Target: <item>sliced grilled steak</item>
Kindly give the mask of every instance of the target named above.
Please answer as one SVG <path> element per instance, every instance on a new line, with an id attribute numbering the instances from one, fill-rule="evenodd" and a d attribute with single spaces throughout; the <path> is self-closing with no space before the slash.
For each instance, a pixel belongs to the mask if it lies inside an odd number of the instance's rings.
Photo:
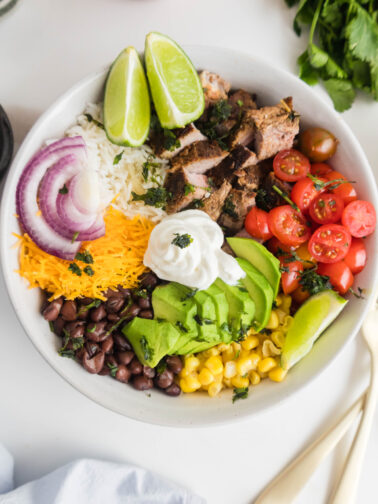
<path id="1" fill-rule="evenodd" d="M 222 211 L 223 205 L 228 195 L 232 188 L 231 184 L 226 180 L 225 180 L 220 188 L 211 193 L 209 197 L 203 199 L 203 205 L 200 209 L 205 212 L 215 221 L 217 221 Z"/>
<path id="2" fill-rule="evenodd" d="M 251 114 L 255 113 L 256 111 L 252 109 L 245 110 L 245 112 L 239 126 L 232 134 L 230 138 L 229 145 L 232 150 L 235 147 L 239 144 L 246 146 L 250 145 L 254 139 L 254 120 Z"/>
<path id="3" fill-rule="evenodd" d="M 179 211 L 191 204 L 195 199 L 202 199 L 207 192 L 208 181 L 206 176 L 201 174 L 192 173 L 184 169 L 180 169 L 168 173 L 165 183 L 165 188 L 172 194 L 172 198 L 168 203 L 166 209 L 167 213 L 174 213 Z"/>
<path id="4" fill-rule="evenodd" d="M 256 154 L 246 147 L 242 145 L 238 145 L 232 150 L 231 155 L 232 158 L 235 162 L 235 169 L 237 170 L 245 168 L 254 165 L 258 162 Z"/>
<path id="5" fill-rule="evenodd" d="M 286 204 L 285 200 L 273 189 L 273 185 L 277 186 L 280 190 L 290 195 L 291 189 L 291 185 L 277 178 L 273 172 L 270 172 L 264 179 L 257 193 L 256 200 L 256 205 L 260 208 L 266 211 L 269 211 L 273 208 L 280 205 Z"/>
<path id="6" fill-rule="evenodd" d="M 232 184 L 236 177 L 234 172 L 236 167 L 234 159 L 230 156 L 228 156 L 220 163 L 215 167 L 209 170 L 207 173 L 208 178 L 212 185 L 218 188 L 222 185 L 224 181 L 228 181 Z"/>
<path id="7" fill-rule="evenodd" d="M 192 123 L 190 123 L 185 127 L 180 129 L 176 129 L 172 130 L 180 144 L 180 146 L 171 150 L 166 149 L 165 145 L 165 141 L 164 132 L 162 131 L 157 134 L 152 138 L 151 143 L 155 153 L 157 156 L 166 159 L 170 159 L 172 158 L 186 147 L 194 142 L 199 141 L 206 140 L 206 136 L 202 134 L 200 130 Z"/>
<path id="8" fill-rule="evenodd" d="M 223 79 L 218 75 L 214 73 L 204 70 L 199 75 L 202 87 L 204 91 L 205 101 L 205 106 L 206 108 L 211 105 L 222 99 L 226 99 L 229 91 L 231 87 L 229 83 Z"/>
<path id="9" fill-rule="evenodd" d="M 223 151 L 216 141 L 198 141 L 187 146 L 172 159 L 171 164 L 171 172 L 183 168 L 185 168 L 187 172 L 198 173 L 203 174 L 211 168 L 217 165 L 228 155 L 228 151 Z"/>
<path id="10" fill-rule="evenodd" d="M 229 194 L 222 209 L 222 213 L 219 219 L 219 224 L 234 234 L 242 229 L 246 215 L 255 203 L 255 197 L 256 193 L 238 189 L 232 189 Z"/>
<path id="11" fill-rule="evenodd" d="M 250 166 L 243 169 L 239 169 L 234 173 L 237 175 L 236 186 L 238 188 L 250 191 L 256 191 L 264 177 L 264 173 L 263 168 L 258 165 L 253 165 L 255 166 Z"/>
<path id="12" fill-rule="evenodd" d="M 225 120 L 219 123 L 215 128 L 216 131 L 219 136 L 223 136 L 229 134 L 234 127 L 240 122 L 245 112 L 250 109 L 256 109 L 256 104 L 251 95 L 251 94 L 241 89 L 231 94 L 228 100 L 228 103 L 231 107 L 231 111 L 229 117 Z"/>
<path id="13" fill-rule="evenodd" d="M 259 109 L 249 111 L 249 116 L 254 122 L 255 127 L 254 148 L 259 160 L 266 159 L 273 156 L 281 150 L 291 148 L 295 137 L 299 131 L 299 117 L 292 109 L 292 97 L 283 99 L 279 104 L 269 107 L 263 107 Z"/>

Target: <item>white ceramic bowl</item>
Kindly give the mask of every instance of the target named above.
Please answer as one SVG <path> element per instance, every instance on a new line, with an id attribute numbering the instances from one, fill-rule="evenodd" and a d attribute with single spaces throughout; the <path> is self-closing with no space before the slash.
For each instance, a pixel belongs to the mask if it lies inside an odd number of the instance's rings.
<path id="1" fill-rule="evenodd" d="M 40 315 L 40 294 L 37 289 L 28 290 L 25 281 L 14 272 L 18 266 L 17 250 L 12 247 L 16 241 L 11 232 L 20 230 L 15 216 L 15 192 L 18 179 L 27 161 L 41 146 L 46 139 L 60 137 L 68 126 L 75 122 L 75 117 L 82 112 L 87 102 L 101 101 L 106 71 L 101 71 L 85 79 L 67 92 L 44 113 L 32 128 L 18 152 L 9 173 L 4 190 L 1 208 L 1 260 L 7 288 L 15 310 L 27 334 L 43 356 L 60 375 L 81 392 L 103 406 L 129 417 L 146 422 L 174 426 L 201 426 L 229 422 L 245 416 L 250 416 L 279 403 L 317 376 L 335 357 L 344 345 L 356 335 L 366 312 L 369 302 L 352 298 L 342 314 L 318 341 L 310 354 L 291 370 L 286 380 L 280 384 L 265 382 L 251 391 L 248 399 L 231 404 L 231 391 L 222 393 L 221 397 L 212 399 L 204 394 L 182 395 L 178 398 L 170 398 L 159 392 L 143 393 L 110 378 L 90 375 L 78 363 L 58 356 L 59 339 L 50 332 L 48 324 Z M 357 180 L 356 188 L 361 199 L 369 200 L 378 208 L 376 184 L 367 160 L 358 142 L 340 116 L 320 99 L 310 88 L 297 78 L 262 61 L 235 51 L 204 47 L 189 47 L 188 52 L 197 69 L 205 68 L 218 73 L 236 88 L 240 87 L 257 93 L 259 104 L 274 104 L 284 97 L 293 95 L 295 108 L 302 116 L 301 126 L 316 125 L 330 129 L 340 141 L 337 153 L 332 161 L 333 166 L 352 180 Z M 369 294 L 377 280 L 377 233 L 366 240 L 369 260 L 366 269 L 358 276 L 358 285 L 365 287 Z"/>

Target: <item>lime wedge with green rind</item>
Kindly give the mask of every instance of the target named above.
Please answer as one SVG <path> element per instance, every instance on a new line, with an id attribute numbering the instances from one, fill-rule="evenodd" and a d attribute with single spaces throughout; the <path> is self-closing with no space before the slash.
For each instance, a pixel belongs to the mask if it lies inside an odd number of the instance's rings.
<path id="1" fill-rule="evenodd" d="M 310 297 L 299 309 L 295 314 L 293 322 L 287 333 L 281 356 L 281 367 L 286 370 L 290 368 L 305 356 L 311 349 L 315 341 L 320 335 L 334 320 L 346 305 L 347 301 L 332 290 L 326 290 Z"/>
<path id="2" fill-rule="evenodd" d="M 113 64 L 108 75 L 105 89 L 104 104 L 104 125 L 106 133 L 110 141 L 118 145 L 131 146 L 138 146 L 143 144 L 147 137 L 150 125 L 150 100 L 147 81 L 143 67 L 135 47 L 129 47 L 122 51 Z"/>
<path id="3" fill-rule="evenodd" d="M 152 32 L 147 35 L 145 45 L 145 64 L 152 97 L 157 114 L 162 127 L 169 129 L 181 127 L 199 118 L 202 114 L 205 106 L 203 90 L 196 70 L 185 52 L 170 38 L 159 33 Z"/>

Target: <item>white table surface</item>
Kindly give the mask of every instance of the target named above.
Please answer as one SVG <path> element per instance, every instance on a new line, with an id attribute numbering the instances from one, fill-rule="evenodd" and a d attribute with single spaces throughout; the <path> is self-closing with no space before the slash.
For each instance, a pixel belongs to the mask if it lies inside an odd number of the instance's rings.
<path id="1" fill-rule="evenodd" d="M 14 314 L 1 279 L 0 294 L 1 347 L 0 354 L 0 438 L 16 458 L 16 484 L 23 484 L 77 457 L 97 457 L 107 460 L 128 461 L 150 468 L 204 496 L 210 504 L 248 504 L 287 462 L 346 408 L 365 387 L 368 379 L 369 356 L 360 337 L 348 346 L 331 366 L 311 384 L 278 408 L 238 424 L 213 428 L 179 430 L 148 425 L 129 420 L 104 409 L 86 398 L 72 388 L 48 366 L 27 338 Z M 111 61 L 127 44 L 142 49 L 146 32 L 156 30 L 168 34 L 182 44 L 204 44 L 240 49 L 265 58 L 275 65 L 296 73 L 296 57 L 303 49 L 306 40 L 296 38 L 291 26 L 293 12 L 287 9 L 283 0 L 123 0 L 20 0 L 16 10 L 0 21 L 0 102 L 9 113 L 18 146 L 38 116 L 63 92 L 83 77 Z M 352 109 L 343 115 L 362 145 L 378 177 L 378 156 L 377 141 L 378 105 L 360 95 Z M 313 477 L 298 499 L 299 504 L 325 504 L 341 466 L 349 440 L 345 439 Z M 372 504 L 378 502 L 376 474 L 378 463 L 378 417 L 376 417 L 360 484 L 358 504 Z M 322 89 L 316 91 L 328 99 Z"/>

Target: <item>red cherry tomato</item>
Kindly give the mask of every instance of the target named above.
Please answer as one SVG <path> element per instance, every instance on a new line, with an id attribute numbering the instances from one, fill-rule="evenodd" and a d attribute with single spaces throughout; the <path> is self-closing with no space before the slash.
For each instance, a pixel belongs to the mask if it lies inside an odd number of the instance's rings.
<path id="1" fill-rule="evenodd" d="M 245 222 L 245 228 L 248 233 L 252 236 L 256 238 L 261 239 L 265 241 L 269 239 L 273 236 L 269 228 L 268 221 L 268 212 L 265 211 L 254 206 L 249 212 L 246 217 Z"/>
<path id="2" fill-rule="evenodd" d="M 304 218 L 300 213 L 296 211 L 289 205 L 285 205 L 274 208 L 270 211 L 268 217 L 269 227 L 274 236 L 283 243 L 290 246 L 297 246 L 309 239 L 310 231 Z"/>
<path id="3" fill-rule="evenodd" d="M 332 172 L 332 168 L 326 163 L 313 163 L 310 170 L 312 175 L 316 177 L 323 177 L 328 173 Z"/>
<path id="4" fill-rule="evenodd" d="M 300 286 L 299 282 L 300 274 L 303 270 L 303 264 L 299 261 L 293 261 L 289 262 L 285 261 L 285 257 L 280 257 L 281 269 L 282 273 L 281 278 L 282 287 L 284 294 L 290 294 Z"/>
<path id="5" fill-rule="evenodd" d="M 353 237 L 360 238 L 367 236 L 373 233 L 376 225 L 376 214 L 374 206 L 369 201 L 357 200 L 348 204 L 344 210 L 342 217 L 342 223 L 349 231 Z"/>
<path id="6" fill-rule="evenodd" d="M 318 262 L 327 263 L 335 263 L 343 259 L 347 254 L 351 245 L 351 236 L 348 230 L 343 226 L 335 224 L 328 224 L 320 227 L 314 232 L 310 239 L 308 247 L 310 253 Z"/>
<path id="7" fill-rule="evenodd" d="M 344 261 L 340 261 L 332 264 L 319 264 L 317 271 L 321 275 L 328 276 L 333 287 L 335 289 L 341 294 L 345 294 L 352 286 L 354 281 L 354 277 L 351 271 L 347 265 Z"/>
<path id="8" fill-rule="evenodd" d="M 295 184 L 291 192 L 291 198 L 293 202 L 297 205 L 302 212 L 306 212 L 312 200 L 319 194 L 325 190 L 323 189 L 316 189 L 315 185 L 313 181 L 306 177 L 307 178 L 302 179 Z M 326 182 L 326 179 L 319 179 L 325 182 Z"/>
<path id="9" fill-rule="evenodd" d="M 309 214 L 312 220 L 319 224 L 329 224 L 338 222 L 341 218 L 344 208 L 344 203 L 342 199 L 335 194 L 328 193 L 324 193 L 319 195 L 310 203 L 309 210 Z"/>
<path id="10" fill-rule="evenodd" d="M 310 172 L 310 163 L 307 157 L 300 152 L 294 149 L 287 149 L 279 152 L 275 157 L 273 161 L 273 167 L 275 175 L 280 179 L 289 182 L 295 182 L 305 177 Z"/>
<path id="11" fill-rule="evenodd" d="M 350 182 L 341 182 L 347 180 L 345 176 L 343 176 L 340 172 L 332 171 L 326 174 L 325 173 L 325 178 L 329 181 L 335 181 L 335 184 L 328 185 L 326 189 L 331 192 L 337 195 L 343 199 L 345 205 L 357 199 L 357 194 L 355 189 Z M 338 186 L 333 189 L 333 185 Z"/>
<path id="12" fill-rule="evenodd" d="M 351 246 L 344 260 L 344 261 L 348 266 L 353 274 L 357 274 L 362 271 L 366 264 L 367 259 L 367 255 L 365 245 L 363 240 L 355 237 L 352 241 Z"/>
<path id="13" fill-rule="evenodd" d="M 300 305 L 310 297 L 310 293 L 306 290 L 303 289 L 302 286 L 299 286 L 292 294 L 293 301 L 297 304 Z"/>
<path id="14" fill-rule="evenodd" d="M 294 251 L 297 247 L 291 246 L 288 245 L 281 242 L 274 236 L 268 241 L 267 245 L 268 249 L 275 255 L 278 256 L 279 254 L 279 249 L 288 252 Z"/>

